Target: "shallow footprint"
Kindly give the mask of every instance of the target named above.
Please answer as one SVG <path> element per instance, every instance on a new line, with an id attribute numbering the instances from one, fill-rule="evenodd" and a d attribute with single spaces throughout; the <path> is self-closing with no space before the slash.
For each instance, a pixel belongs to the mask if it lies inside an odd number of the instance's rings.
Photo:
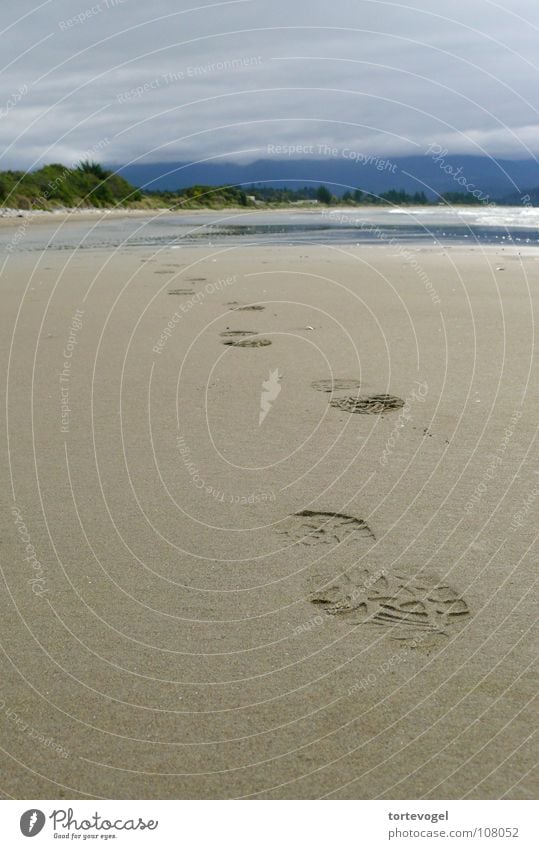
<path id="1" fill-rule="evenodd" d="M 330 401 L 330 406 L 352 413 L 365 414 L 380 414 L 385 412 L 403 407 L 405 403 L 402 399 L 391 395 L 383 394 L 378 395 L 355 397 L 351 396 L 339 399 L 334 399 Z"/>
<path id="2" fill-rule="evenodd" d="M 220 333 L 220 336 L 223 337 L 240 338 L 246 336 L 256 336 L 258 333 L 258 331 L 238 330 L 228 330 Z"/>
<path id="3" fill-rule="evenodd" d="M 310 384 L 315 390 L 327 393 L 332 393 L 336 391 L 351 391 L 360 389 L 360 381 L 353 379 L 342 379 L 336 378 L 334 379 L 326 379 L 314 381 Z"/>
<path id="4" fill-rule="evenodd" d="M 271 340 L 263 338 L 257 338 L 253 339 L 249 338 L 245 338 L 236 340 L 226 341 L 222 344 L 230 346 L 250 348 L 262 347 L 267 346 L 272 344 Z"/>

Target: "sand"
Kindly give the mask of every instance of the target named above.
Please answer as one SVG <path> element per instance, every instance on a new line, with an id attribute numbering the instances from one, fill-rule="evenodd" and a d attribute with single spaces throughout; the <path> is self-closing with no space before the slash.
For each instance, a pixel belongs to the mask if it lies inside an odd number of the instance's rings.
<path id="1" fill-rule="evenodd" d="M 539 488 L 536 443 L 539 384 L 533 344 L 538 297 L 539 257 L 532 251 L 435 247 L 402 253 L 386 246 L 243 247 L 29 253 L 12 254 L 1 273 L 3 376 L 9 369 L 0 552 L 3 582 L 0 623 L 2 658 L 0 701 L 2 794 L 17 798 L 296 798 L 381 799 L 532 798 L 534 794 L 533 699 L 537 692 L 533 598 L 539 554 L 535 545 Z M 389 393 L 405 405 L 355 413 L 353 400 Z M 343 381 L 329 394 L 311 384 L 332 379 Z M 225 345 L 264 339 L 271 345 Z"/>

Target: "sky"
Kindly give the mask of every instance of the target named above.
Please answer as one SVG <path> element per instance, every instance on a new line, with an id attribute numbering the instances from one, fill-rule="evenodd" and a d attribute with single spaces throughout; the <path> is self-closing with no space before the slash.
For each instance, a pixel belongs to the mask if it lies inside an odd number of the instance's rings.
<path id="1" fill-rule="evenodd" d="M 452 154 L 464 153 L 522 159 L 539 154 L 538 73 L 539 0 L 412 0 L 408 3 L 373 0 L 238 0 L 216 3 L 177 0 L 3 0 L 0 30 L 0 168 L 35 168 L 49 162 L 73 163 L 84 157 L 110 163 L 213 160 L 242 162 L 279 157 L 322 158 L 330 149 L 349 150 L 359 155 L 390 156 L 423 154 L 434 144 Z"/>

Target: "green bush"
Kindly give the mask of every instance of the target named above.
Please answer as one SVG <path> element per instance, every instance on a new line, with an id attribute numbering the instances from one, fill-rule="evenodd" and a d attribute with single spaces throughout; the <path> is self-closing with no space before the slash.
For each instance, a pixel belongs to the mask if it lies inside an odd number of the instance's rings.
<path id="1" fill-rule="evenodd" d="M 0 204 L 13 207 L 46 209 L 61 206 L 73 207 L 80 206 L 109 207 L 126 205 L 143 200 L 142 192 L 127 182 L 124 178 L 113 172 L 105 169 L 98 163 L 84 161 L 74 168 L 68 168 L 62 164 L 52 163 L 36 171 L 27 173 L 10 171 L 0 172 Z M 30 206 L 19 206 L 24 202 Z"/>

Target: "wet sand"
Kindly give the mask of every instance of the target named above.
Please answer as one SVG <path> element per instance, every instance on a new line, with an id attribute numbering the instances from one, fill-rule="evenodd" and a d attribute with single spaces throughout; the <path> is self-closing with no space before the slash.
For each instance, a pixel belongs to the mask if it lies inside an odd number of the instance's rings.
<path id="1" fill-rule="evenodd" d="M 536 541 L 539 482 L 535 448 L 539 386 L 533 343 L 538 298 L 539 256 L 531 251 L 459 248 L 324 247 L 235 247 L 24 253 L 11 256 L 1 271 L 3 376 L 9 366 L 0 557 L 5 590 L 1 601 L 2 684 L 0 698 L 2 793 L 17 798 L 533 798 L 535 753 L 531 741 L 537 681 L 532 668 L 537 642 L 533 600 L 539 554 Z M 388 409 L 367 401 L 381 394 L 400 399 Z M 327 393 L 326 380 L 344 380 Z"/>

